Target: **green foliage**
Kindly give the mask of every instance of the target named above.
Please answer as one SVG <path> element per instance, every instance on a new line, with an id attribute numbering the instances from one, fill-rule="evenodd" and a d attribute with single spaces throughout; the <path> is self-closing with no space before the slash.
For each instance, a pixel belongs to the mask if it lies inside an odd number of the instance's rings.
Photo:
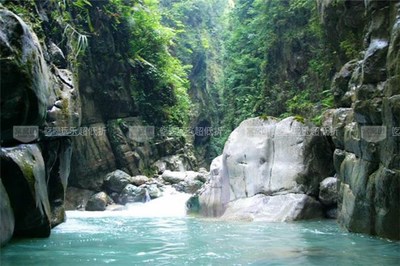
<path id="1" fill-rule="evenodd" d="M 137 103 L 141 114 L 147 122 L 156 125 L 169 124 L 183 126 L 188 124 L 191 106 L 191 102 L 187 92 L 188 85 L 187 74 L 185 68 L 179 60 L 170 53 L 172 41 L 175 35 L 174 29 L 162 25 L 158 1 L 154 0 L 132 1 L 112 0 L 109 5 L 105 7 L 110 17 L 114 21 L 115 25 L 124 24 L 128 25 L 130 33 L 130 64 L 135 69 L 132 79 L 132 89 L 131 93 L 134 99 Z M 121 14 L 116 19 L 114 14 Z"/>
<path id="2" fill-rule="evenodd" d="M 70 24 L 66 23 L 66 25 L 64 29 L 64 36 L 66 36 L 69 41 L 70 46 L 71 50 L 71 55 L 74 60 L 77 60 L 78 56 L 82 54 L 86 49 L 88 46 L 88 36 L 79 32 Z"/>
<path id="3" fill-rule="evenodd" d="M 359 53 L 359 47 L 355 46 L 357 45 L 357 41 L 356 43 L 355 38 L 352 34 L 351 37 L 351 39 L 347 39 L 340 42 L 340 47 L 343 51 L 345 55 L 349 58 L 357 58 Z"/>
<path id="4" fill-rule="evenodd" d="M 295 115 L 294 118 L 294 120 L 303 124 L 304 124 L 306 119 L 302 116 L 298 115 Z"/>
<path id="5" fill-rule="evenodd" d="M 311 113 L 314 106 L 310 99 L 309 93 L 307 91 L 299 93 L 292 98 L 287 101 L 287 109 L 290 115 L 291 114 L 297 114 L 306 115 L 306 116 Z"/>
<path id="6" fill-rule="evenodd" d="M 223 65 L 221 53 L 224 49 L 224 44 L 222 38 L 225 26 L 224 21 L 224 14 L 227 4 L 227 0 L 162 0 L 161 3 L 163 24 L 174 29 L 175 36 L 173 36 L 171 53 L 178 58 L 183 63 L 188 74 L 189 82 L 189 93 L 193 102 L 191 106 L 191 124 L 194 125 L 200 121 L 208 121 L 211 127 L 215 128 L 219 127 L 220 116 L 224 115 L 221 108 L 218 108 L 220 104 L 220 97 L 222 93 L 223 73 Z M 200 153 L 207 151 L 205 157 L 209 158 L 213 158 L 222 152 L 223 143 L 219 143 L 219 137 L 211 137 L 206 141 L 201 143 L 199 149 Z M 198 148 L 196 144 L 194 148 Z"/>
<path id="7" fill-rule="evenodd" d="M 33 0 L 5 0 L 4 2 L 4 6 L 14 13 L 21 17 L 33 30 L 38 36 L 40 40 L 44 39 L 45 35 L 42 28 L 42 22 L 38 16 L 36 14 L 36 8 L 35 1 Z M 0 6 L 1 8 L 1 4 L 0 2 Z"/>
<path id="8" fill-rule="evenodd" d="M 228 31 L 226 33 L 226 51 L 224 59 L 226 63 L 225 74 L 226 79 L 223 93 L 225 114 L 224 125 L 234 129 L 243 119 L 268 113 L 274 116 L 284 117 L 291 116 L 300 116 L 311 120 L 331 105 L 332 96 L 329 90 L 331 78 L 334 72 L 332 54 L 325 42 L 315 2 L 306 0 L 289 0 L 285 1 L 263 0 L 238 0 L 230 15 Z"/>

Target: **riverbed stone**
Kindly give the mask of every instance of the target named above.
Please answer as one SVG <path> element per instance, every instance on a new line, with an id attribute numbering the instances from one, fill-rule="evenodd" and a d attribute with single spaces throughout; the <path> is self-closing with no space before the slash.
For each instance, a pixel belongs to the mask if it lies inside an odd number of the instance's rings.
<path id="1" fill-rule="evenodd" d="M 85 208 L 86 211 L 104 211 L 108 205 L 112 204 L 113 202 L 111 198 L 104 192 L 100 192 L 91 196 L 86 205 Z"/>
<path id="2" fill-rule="evenodd" d="M 158 198 L 162 196 L 162 192 L 161 191 L 158 187 L 157 184 L 152 184 L 148 185 L 146 189 L 147 189 L 150 197 L 152 199 Z"/>
<path id="3" fill-rule="evenodd" d="M 130 184 L 127 184 L 123 189 L 120 195 L 119 196 L 119 203 L 125 205 L 126 203 L 141 202 L 145 202 L 146 198 L 146 195 L 148 195 L 148 193 L 144 187 L 138 187 L 134 185 Z"/>
<path id="4" fill-rule="evenodd" d="M 130 182 L 131 178 L 131 176 L 125 172 L 121 170 L 116 170 L 112 172 L 108 174 L 107 174 L 104 180 L 104 185 L 109 191 L 114 192 L 120 193 Z"/>
<path id="5" fill-rule="evenodd" d="M 65 204 L 65 209 L 68 210 L 77 210 L 84 209 L 89 199 L 94 193 L 94 191 L 85 189 L 78 188 L 70 186 L 67 189 L 66 193 Z"/>
<path id="6" fill-rule="evenodd" d="M 181 172 L 175 171 L 167 170 L 163 172 L 162 177 L 163 180 L 172 184 L 176 184 L 180 182 L 185 180 L 186 174 L 185 172 Z"/>
<path id="7" fill-rule="evenodd" d="M 139 186 L 144 184 L 150 180 L 147 176 L 141 175 L 136 175 L 138 176 L 133 176 L 129 178 L 130 183 L 136 186 Z"/>
<path id="8" fill-rule="evenodd" d="M 174 184 L 173 186 L 176 190 L 181 192 L 194 194 L 195 193 L 202 187 L 204 183 L 198 180 L 192 179 L 187 179 L 189 180 L 182 181 L 177 184 Z"/>
<path id="9" fill-rule="evenodd" d="M 172 184 L 177 184 L 181 182 L 188 182 L 186 183 L 197 181 L 204 183 L 208 178 L 208 176 L 207 178 L 208 173 L 201 172 L 189 171 L 182 172 L 166 170 L 161 176 L 163 180 Z"/>
<path id="10" fill-rule="evenodd" d="M 337 204 L 337 199 L 338 195 L 337 188 L 337 178 L 333 177 L 329 177 L 320 182 L 320 184 L 319 199 L 322 204 L 326 206 L 331 206 Z"/>

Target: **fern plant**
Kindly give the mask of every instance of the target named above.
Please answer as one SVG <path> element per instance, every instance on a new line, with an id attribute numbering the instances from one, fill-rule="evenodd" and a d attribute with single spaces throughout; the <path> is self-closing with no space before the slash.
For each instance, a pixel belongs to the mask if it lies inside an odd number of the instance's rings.
<path id="1" fill-rule="evenodd" d="M 67 36 L 70 46 L 73 59 L 76 60 L 80 54 L 84 52 L 88 46 L 88 36 L 77 31 L 71 24 L 67 23 L 64 29 L 64 36 Z"/>

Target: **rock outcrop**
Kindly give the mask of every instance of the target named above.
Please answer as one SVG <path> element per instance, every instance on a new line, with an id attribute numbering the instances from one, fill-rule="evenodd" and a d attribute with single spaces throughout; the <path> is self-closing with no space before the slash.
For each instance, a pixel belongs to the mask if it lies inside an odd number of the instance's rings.
<path id="1" fill-rule="evenodd" d="M 161 176 L 164 181 L 173 185 L 176 190 L 179 191 L 192 194 L 197 192 L 204 184 L 208 178 L 208 173 L 204 172 L 195 172 L 193 171 L 179 172 L 167 170 Z"/>
<path id="2" fill-rule="evenodd" d="M 163 158 L 179 154 L 183 157 L 186 140 L 177 137 L 169 138 L 159 134 L 161 125 L 152 121 L 145 122 L 142 116 L 143 110 L 138 107 L 138 99 L 134 96 L 136 92 L 136 86 L 135 79 L 142 74 L 143 69 L 138 69 L 131 53 L 131 33 L 129 27 L 123 23 L 114 23 L 113 18 L 107 15 L 109 9 L 107 2 L 94 0 L 89 9 L 90 16 L 95 22 L 96 34 L 92 34 L 88 40 L 88 48 L 89 52 L 82 55 L 79 67 L 79 88 L 82 105 L 82 127 L 88 129 L 85 135 L 73 137 L 73 147 L 76 152 L 73 157 L 72 162 L 70 181 L 70 186 L 97 191 L 101 190 L 100 184 L 104 175 L 117 169 L 122 170 L 130 175 L 148 174 L 156 170 L 153 164 L 159 160 L 164 161 Z M 195 165 L 193 158 L 184 158 L 185 170 L 192 170 Z M 44 10 L 47 14 L 51 17 L 50 10 Z M 152 81 L 145 80 L 152 88 Z M 145 74 L 140 79 L 146 79 Z M 160 121 L 164 119 L 160 117 Z"/>
<path id="3" fill-rule="evenodd" d="M 336 148 L 334 154 L 334 165 L 339 178 L 338 213 L 338 222 L 350 231 L 365 233 L 393 239 L 400 239 L 400 129 L 400 3 L 393 1 L 365 1 L 362 7 L 365 23 L 360 28 L 365 28 L 363 57 L 347 63 L 336 76 L 332 84 L 332 88 L 335 93 L 337 109 L 333 111 L 332 124 L 335 134 L 332 138 Z M 326 16 L 324 20 L 336 23 L 336 16 Z"/>
<path id="4" fill-rule="evenodd" d="M 291 117 L 280 121 L 273 119 L 264 120 L 257 118 L 245 120 L 231 134 L 225 145 L 223 155 L 216 158 L 211 165 L 210 181 L 199 194 L 200 213 L 207 216 L 219 216 L 233 218 L 242 216 L 242 212 L 247 212 L 243 207 L 253 205 L 257 202 L 264 206 L 258 206 L 261 219 L 272 220 L 292 220 L 319 216 L 317 215 L 302 215 L 301 211 L 295 214 L 287 208 L 288 212 L 274 216 L 268 215 L 280 207 L 275 205 L 281 198 L 294 199 L 284 203 L 294 208 L 301 206 L 306 210 L 310 202 L 314 201 L 318 204 L 310 204 L 319 209 L 315 213 L 321 214 L 321 207 L 317 201 L 311 198 L 318 195 L 320 181 L 331 174 L 333 170 L 331 150 L 330 144 L 326 138 L 320 134 L 319 128 L 315 128 L 304 124 Z M 258 194 L 264 194 L 263 198 Z"/>
<path id="5" fill-rule="evenodd" d="M 4 245 L 10 240 L 12 236 L 14 231 L 15 221 L 13 210 L 11 206 L 9 198 L 7 193 L 0 179 L 0 230 L 1 234 L 0 241 L 0 246 Z"/>
<path id="6" fill-rule="evenodd" d="M 337 190 L 337 178 L 331 177 L 329 177 L 320 182 L 320 186 L 319 199 L 322 204 L 329 207 L 337 204 L 337 199 L 338 195 Z"/>
<path id="7" fill-rule="evenodd" d="M 4 187 L 1 192 L 3 198 L 1 227 L 2 245 L 13 235 L 35 237 L 47 237 L 50 233 L 50 229 L 65 220 L 64 201 L 68 178 L 70 170 L 71 150 L 71 143 L 68 137 L 71 129 L 80 126 L 81 108 L 78 90 L 70 70 L 58 68 L 45 58 L 47 53 L 47 47 L 42 44 L 29 26 L 18 16 L 4 8 L 0 8 L 1 94 L 1 181 Z M 10 204 L 12 212 L 6 210 Z M 66 129 L 61 133 L 60 128 Z"/>
<path id="8" fill-rule="evenodd" d="M 143 109 L 139 110 L 137 100 L 134 96 L 136 88 L 134 81 L 143 69 L 137 66 L 132 58 L 130 42 L 131 34 L 129 27 L 110 14 L 106 14 L 108 4 L 103 1 L 94 1 L 88 8 L 88 14 L 95 23 L 88 29 L 86 19 L 73 17 L 78 8 L 74 5 L 61 5 L 41 1 L 23 2 L 6 1 L 1 7 L 0 36 L 1 58 L 1 147 L 13 147 L 23 142 L 39 143 L 45 166 L 45 177 L 49 187 L 50 202 L 52 215 L 51 224 L 56 225 L 64 219 L 63 213 L 64 191 L 67 183 L 76 190 L 85 191 L 80 199 L 71 205 L 83 207 L 86 203 L 89 189 L 91 194 L 102 191 L 103 179 L 107 173 L 120 169 L 132 176 L 157 173 L 155 161 L 168 167 L 174 164 L 181 170 L 180 161 L 185 170 L 192 170 L 196 165 L 196 160 L 193 156 L 193 148 L 184 137 L 170 137 L 158 134 L 160 130 L 146 124 L 143 117 Z M 22 131 L 17 140 L 14 135 L 14 126 L 30 126 L 31 135 L 25 136 Z M 161 127 L 168 118 L 160 116 L 157 126 Z M 2 6 L 18 11 L 25 21 Z M 154 187 L 151 192 L 155 198 L 160 194 Z M 71 145 L 74 152 L 71 158 Z M 70 142 L 65 140 L 70 136 Z M 39 37 L 33 32 L 33 28 Z"/>
<path id="9" fill-rule="evenodd" d="M 338 192 L 337 185 L 338 181 L 336 177 L 329 177 L 321 181 L 320 185 L 319 200 L 323 206 L 324 208 L 326 218 L 335 219 L 337 218 L 337 212 Z"/>

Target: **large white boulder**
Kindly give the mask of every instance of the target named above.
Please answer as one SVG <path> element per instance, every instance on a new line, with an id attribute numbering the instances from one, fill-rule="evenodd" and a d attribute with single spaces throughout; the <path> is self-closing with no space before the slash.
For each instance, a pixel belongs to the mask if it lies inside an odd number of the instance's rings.
<path id="1" fill-rule="evenodd" d="M 305 125 L 292 117 L 280 121 L 272 118 L 267 120 L 254 118 L 243 121 L 231 134 L 225 145 L 223 154 L 215 159 L 210 167 L 211 173 L 210 180 L 199 194 L 200 213 L 207 216 L 221 216 L 230 202 L 240 199 L 251 197 L 258 194 L 262 194 L 270 196 L 291 193 L 317 196 L 320 182 L 327 176 L 333 173 L 332 156 L 332 151 L 328 140 L 320 133 L 319 129 L 310 125 Z"/>

